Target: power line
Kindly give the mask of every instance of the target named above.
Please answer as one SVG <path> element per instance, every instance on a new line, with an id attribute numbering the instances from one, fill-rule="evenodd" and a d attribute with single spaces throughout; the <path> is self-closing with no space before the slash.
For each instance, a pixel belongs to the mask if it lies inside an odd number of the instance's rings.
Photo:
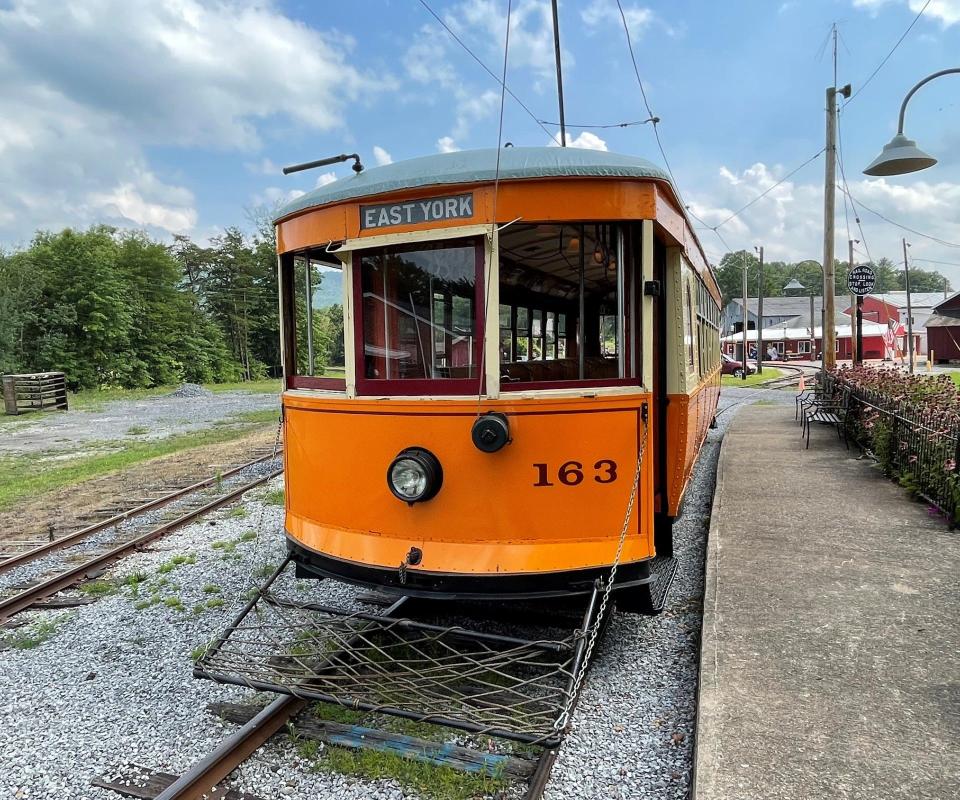
<path id="1" fill-rule="evenodd" d="M 824 153 L 826 148 L 821 148 L 818 152 L 804 162 L 756 197 L 734 212 L 716 226 L 716 228 L 721 227 L 739 215 L 748 208 L 763 198 L 799 171 Z"/>
<path id="2" fill-rule="evenodd" d="M 493 72 L 487 66 L 460 38 L 428 4 L 425 0 L 419 0 L 420 3 L 461 47 L 501 86 L 503 91 L 510 95 L 550 138 L 552 141 L 556 141 L 556 134 L 547 130 L 539 119 L 521 99 Z"/>
<path id="3" fill-rule="evenodd" d="M 893 54 L 922 16 L 932 0 L 927 0 L 924 4 L 913 20 L 891 49 L 869 76 L 851 96 L 845 103 L 844 107 L 850 103 L 872 80 Z"/>
<path id="4" fill-rule="evenodd" d="M 885 216 L 881 213 L 863 203 L 862 201 L 856 200 L 859 205 L 881 219 L 901 229 L 921 237 L 935 242 L 943 246 L 954 248 L 960 248 L 960 243 L 950 242 L 928 234 L 919 231 L 897 222 Z M 850 194 L 851 202 L 855 200 L 851 192 Z"/>
<path id="5" fill-rule="evenodd" d="M 652 117 L 642 120 L 616 123 L 602 124 L 574 124 L 567 122 L 563 123 L 569 128 L 588 129 L 601 129 L 624 128 L 642 125 L 648 123 L 655 123 L 660 121 L 658 117 Z M 560 122 L 555 122 L 538 119 L 537 121 L 543 125 L 550 125 L 559 126 Z"/>
<path id="6" fill-rule="evenodd" d="M 941 265 L 956 266 L 960 267 L 960 262 L 953 262 L 931 259 L 914 257 L 911 261 L 916 261 L 935 264 Z"/>
<path id="7" fill-rule="evenodd" d="M 653 112 L 648 101 L 639 71 L 625 14 L 622 7 L 621 0 L 616 0 L 623 25 L 630 55 L 636 77 L 647 113 L 651 120 L 658 148 L 681 204 L 685 206 L 683 202 L 678 184 L 673 173 L 660 138 L 657 125 L 660 120 Z"/>
<path id="8" fill-rule="evenodd" d="M 873 260 L 870 254 L 867 239 L 863 230 L 860 216 L 858 212 L 852 196 L 849 191 L 849 186 L 845 174 L 843 155 L 843 143 L 842 134 L 841 115 L 838 110 L 837 120 L 838 142 L 839 145 L 837 149 L 838 162 L 842 183 L 841 192 L 844 198 L 845 208 L 848 199 L 854 212 L 854 218 L 867 256 L 868 262 L 873 263 Z"/>

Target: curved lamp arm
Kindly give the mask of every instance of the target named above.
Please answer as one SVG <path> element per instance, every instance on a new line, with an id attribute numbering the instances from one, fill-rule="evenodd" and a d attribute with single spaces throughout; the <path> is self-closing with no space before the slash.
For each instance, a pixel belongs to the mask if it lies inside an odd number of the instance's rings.
<path id="1" fill-rule="evenodd" d="M 934 73 L 926 77 L 916 84 L 907 94 L 902 103 L 899 116 L 898 132 L 899 136 L 903 134 L 905 112 L 908 102 L 918 89 L 927 83 L 939 77 L 949 74 L 960 74 L 960 68 L 949 68 Z"/>

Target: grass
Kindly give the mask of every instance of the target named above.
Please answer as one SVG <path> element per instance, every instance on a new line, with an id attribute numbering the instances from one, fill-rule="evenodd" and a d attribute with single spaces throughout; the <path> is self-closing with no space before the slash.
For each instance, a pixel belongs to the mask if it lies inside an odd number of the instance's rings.
<path id="1" fill-rule="evenodd" d="M 149 433 L 149 428 L 145 426 L 141 425 L 135 425 L 127 429 L 126 435 L 131 436 L 140 436 Z"/>
<path id="2" fill-rule="evenodd" d="M 98 598 L 114 594 L 118 589 L 118 585 L 112 581 L 102 580 L 94 580 L 82 584 L 79 588 L 81 592 L 88 596 Z"/>
<path id="3" fill-rule="evenodd" d="M 24 626 L 5 638 L 4 643 L 15 649 L 34 649 L 49 639 L 53 635 L 60 624 L 71 618 L 74 614 L 67 614 L 44 620 Z"/>
<path id="4" fill-rule="evenodd" d="M 277 490 L 272 490 L 262 495 L 262 502 L 267 505 L 283 506 L 285 502 L 285 494 L 284 489 L 275 489 Z"/>
<path id="5" fill-rule="evenodd" d="M 159 574 L 167 574 L 171 572 L 179 566 L 186 564 L 192 564 L 196 563 L 196 558 L 195 554 L 190 554 L 188 555 L 179 555 L 162 564 L 158 569 Z"/>
<path id="6" fill-rule="evenodd" d="M 242 518 L 247 516 L 248 512 L 244 506 L 236 506 L 230 510 L 226 515 L 229 518 Z"/>
<path id="7" fill-rule="evenodd" d="M 366 749 L 358 750 L 329 745 L 321 751 L 316 740 L 300 740 L 297 744 L 298 751 L 302 758 L 311 762 L 315 770 L 350 775 L 370 780 L 392 779 L 421 796 L 430 800 L 465 800 L 494 795 L 507 784 L 503 777 L 461 772 L 451 768 L 418 761 L 393 753 Z"/>
<path id="8" fill-rule="evenodd" d="M 946 373 L 954 383 L 954 384 L 960 387 L 960 371 L 950 371 Z"/>
<path id="9" fill-rule="evenodd" d="M 753 387 L 763 382 L 777 378 L 782 377 L 782 371 L 768 367 L 766 367 L 762 374 L 754 374 L 747 377 L 746 380 L 730 375 L 723 375 L 721 381 L 721 387 Z"/>
<path id="10" fill-rule="evenodd" d="M 239 439 L 255 427 L 258 419 L 248 419 L 235 426 L 216 428 L 175 435 L 162 439 L 147 441 L 129 441 L 117 443 L 118 450 L 77 459 L 67 463 L 39 461 L 35 454 L 14 457 L 0 458 L 0 510 L 53 490 L 71 486 L 93 478 L 117 472 L 148 460 L 199 447 L 223 443 Z M 277 415 L 275 411 L 266 411 L 262 422 L 275 420 Z"/>

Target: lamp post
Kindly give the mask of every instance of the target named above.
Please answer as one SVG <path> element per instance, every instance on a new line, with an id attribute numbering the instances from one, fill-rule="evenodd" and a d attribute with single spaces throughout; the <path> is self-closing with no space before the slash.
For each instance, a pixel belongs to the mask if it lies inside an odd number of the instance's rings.
<path id="1" fill-rule="evenodd" d="M 960 74 L 960 67 L 942 70 L 929 75 L 916 84 L 908 93 L 902 103 L 899 115 L 898 132 L 884 148 L 881 153 L 863 172 L 871 176 L 885 176 L 906 174 L 928 168 L 936 164 L 938 160 L 916 147 L 916 142 L 905 137 L 903 133 L 905 112 L 908 102 L 920 87 L 937 78 L 949 74 Z"/>

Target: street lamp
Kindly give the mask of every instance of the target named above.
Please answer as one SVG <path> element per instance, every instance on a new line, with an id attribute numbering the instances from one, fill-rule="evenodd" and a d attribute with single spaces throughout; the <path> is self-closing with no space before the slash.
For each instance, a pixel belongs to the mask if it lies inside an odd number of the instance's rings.
<path id="1" fill-rule="evenodd" d="M 937 78 L 949 74 L 960 74 L 960 68 L 951 68 L 936 72 L 924 78 L 909 91 L 902 103 L 899 116 L 898 132 L 884 148 L 881 154 L 862 172 L 871 176 L 886 176 L 906 174 L 928 168 L 936 164 L 938 160 L 916 147 L 916 142 L 905 137 L 903 133 L 905 111 L 908 102 L 920 87 Z"/>

